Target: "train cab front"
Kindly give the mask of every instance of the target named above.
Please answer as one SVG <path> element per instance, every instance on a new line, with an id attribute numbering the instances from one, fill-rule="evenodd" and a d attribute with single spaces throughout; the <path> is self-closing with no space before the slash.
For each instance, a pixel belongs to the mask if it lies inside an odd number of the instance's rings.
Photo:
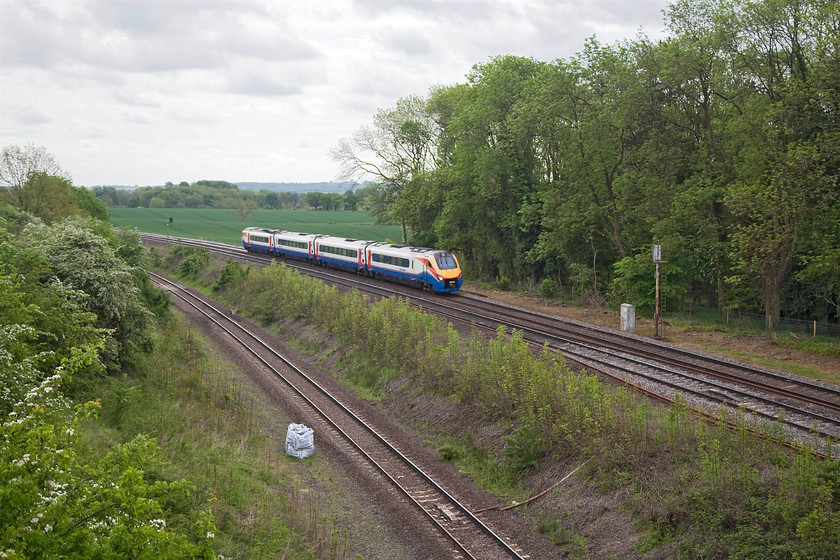
<path id="1" fill-rule="evenodd" d="M 454 255 L 446 251 L 435 251 L 429 259 L 429 268 L 434 278 L 433 287 L 434 291 L 442 293 L 454 292 L 460 290 L 463 283 L 463 279 L 461 270 L 457 260 Z"/>

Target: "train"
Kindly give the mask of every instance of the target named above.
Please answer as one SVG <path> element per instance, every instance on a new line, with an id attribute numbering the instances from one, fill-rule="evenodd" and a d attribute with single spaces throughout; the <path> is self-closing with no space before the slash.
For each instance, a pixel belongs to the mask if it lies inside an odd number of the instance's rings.
<path id="1" fill-rule="evenodd" d="M 392 281 L 412 285 L 439 293 L 457 292 L 463 284 L 462 272 L 455 256 L 447 251 L 436 249 L 315 234 L 278 230 L 252 226 L 242 230 L 242 246 L 248 252 L 268 254 L 274 257 L 303 261 L 311 264 L 348 270 L 369 278 Z"/>

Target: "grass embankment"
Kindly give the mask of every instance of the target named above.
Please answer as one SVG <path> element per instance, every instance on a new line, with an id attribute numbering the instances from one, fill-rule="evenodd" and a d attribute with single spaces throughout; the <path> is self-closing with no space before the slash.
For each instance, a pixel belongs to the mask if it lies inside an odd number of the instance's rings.
<path id="1" fill-rule="evenodd" d="M 503 446 L 480 447 L 463 426 L 430 426 L 430 438 L 440 442 L 440 457 L 453 462 L 487 488 L 506 498 L 532 492 L 519 486 L 523 476 L 559 462 L 587 465 L 578 474 L 593 490 L 624 495 L 621 508 L 631 516 L 641 535 L 635 552 L 642 554 L 666 543 L 682 558 L 840 558 L 840 462 L 819 462 L 807 449 L 796 454 L 771 442 L 770 437 L 783 438 L 780 427 L 759 425 L 750 415 L 721 411 L 719 423 L 701 422 L 683 405 L 664 410 L 640 399 L 629 390 L 603 385 L 593 376 L 573 374 L 559 357 L 547 351 L 537 358 L 518 334 L 499 331 L 495 338 L 461 336 L 443 321 L 416 311 L 400 300 L 372 302 L 355 292 L 344 294 L 282 266 L 244 269 L 233 262 L 184 267 L 184 262 L 210 260 L 191 257 L 190 250 L 178 249 L 157 262 L 184 273 L 208 288 L 215 285 L 217 297 L 270 328 L 278 329 L 286 316 L 307 322 L 333 338 L 336 347 L 320 352 L 342 352 L 342 380 L 369 394 L 376 394 L 386 383 L 399 378 L 413 391 L 422 391 L 457 404 L 474 417 L 509 429 Z M 576 514 L 565 510 L 544 512 L 536 529 L 547 533 L 564 553 L 585 558 L 589 535 L 578 533 Z M 739 428 L 731 431 L 725 423 L 734 422 Z"/>
<path id="2" fill-rule="evenodd" d="M 263 412 L 258 401 L 244 396 L 234 374 L 236 367 L 211 350 L 199 334 L 175 316 L 158 328 L 155 353 L 149 361 L 134 364 L 134 377 L 120 380 L 102 380 L 104 386 L 96 393 L 103 395 L 102 422 L 89 422 L 85 429 L 85 447 L 95 457 L 141 433 L 153 435 L 166 456 L 166 479 L 186 479 L 197 486 L 190 499 L 199 505 L 209 502 L 215 518 L 216 528 L 214 550 L 226 558 L 275 559 L 346 558 L 346 536 L 322 510 L 313 494 L 297 486 L 298 469 L 308 469 L 313 465 L 286 457 L 282 448 L 284 433 L 270 439 L 259 431 L 257 420 Z"/>
<path id="3" fill-rule="evenodd" d="M 236 245 L 241 243 L 241 232 L 245 227 L 252 226 L 381 241 L 400 242 L 402 234 L 400 226 L 375 226 L 373 217 L 366 212 L 348 211 L 273 210 L 254 209 L 245 220 L 241 219 L 236 210 L 230 209 L 168 209 L 111 207 L 111 223 L 117 227 L 124 227 L 144 232 L 179 237 L 198 238 Z"/>

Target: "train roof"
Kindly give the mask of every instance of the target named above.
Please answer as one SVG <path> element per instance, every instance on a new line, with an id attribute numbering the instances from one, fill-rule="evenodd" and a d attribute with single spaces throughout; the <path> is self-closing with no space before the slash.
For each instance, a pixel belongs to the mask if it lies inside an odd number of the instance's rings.
<path id="1" fill-rule="evenodd" d="M 298 236 L 303 237 L 303 236 L 310 237 L 325 237 L 321 234 L 313 234 L 302 232 L 297 232 L 282 230 L 274 232 L 278 235 L 282 235 L 292 237 Z"/>
<path id="2" fill-rule="evenodd" d="M 407 252 L 421 254 L 425 254 L 441 252 L 449 252 L 444 250 L 425 247 L 418 247 L 382 242 L 371 243 L 371 247 L 381 250 L 387 250 L 391 249 L 397 252 L 403 253 Z"/>
<path id="3" fill-rule="evenodd" d="M 251 226 L 253 227 L 247 227 L 242 231 L 253 232 L 260 232 L 265 233 L 274 234 L 278 232 L 278 230 L 268 229 L 270 228 L 255 227 Z"/>

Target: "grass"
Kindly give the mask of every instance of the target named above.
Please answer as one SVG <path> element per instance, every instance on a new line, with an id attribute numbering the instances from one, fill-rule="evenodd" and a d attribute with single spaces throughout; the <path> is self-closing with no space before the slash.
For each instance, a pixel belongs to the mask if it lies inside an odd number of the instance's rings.
<path id="1" fill-rule="evenodd" d="M 786 361 L 782 361 L 755 355 L 738 352 L 723 347 L 711 346 L 709 351 L 745 362 L 751 363 L 769 368 L 787 372 L 817 380 L 834 383 L 837 383 L 837 378 L 825 374 L 821 371 L 805 366 L 800 365 Z"/>
<path id="2" fill-rule="evenodd" d="M 102 380 L 96 393 L 102 395 L 102 422 L 89 422 L 85 429 L 87 453 L 100 454 L 140 433 L 151 434 L 166 455 L 170 479 L 188 479 L 197 489 L 190 499 L 198 503 L 210 503 L 216 523 L 215 552 L 226 558 L 276 559 L 278 551 L 284 551 L 283 558 L 296 559 L 327 558 L 346 559 L 347 530 L 339 529 L 319 501 L 319 492 L 301 487 L 299 479 L 312 477 L 319 467 L 317 454 L 304 461 L 287 457 L 283 450 L 284 433 L 266 434 L 259 419 L 270 415 L 279 432 L 290 421 L 246 394 L 237 381 L 238 367 L 210 349 L 206 341 L 189 326 L 175 317 L 158 330 L 155 352 L 150 359 L 135 366 L 132 378 Z"/>
<path id="3" fill-rule="evenodd" d="M 297 210 L 271 210 L 259 209 L 253 210 L 245 221 L 241 221 L 235 209 L 168 209 L 111 207 L 111 223 L 116 227 L 130 228 L 149 233 L 203 239 L 236 245 L 240 243 L 242 230 L 249 226 L 255 226 L 380 241 L 401 241 L 401 227 L 374 225 L 374 218 L 365 212 Z"/>

